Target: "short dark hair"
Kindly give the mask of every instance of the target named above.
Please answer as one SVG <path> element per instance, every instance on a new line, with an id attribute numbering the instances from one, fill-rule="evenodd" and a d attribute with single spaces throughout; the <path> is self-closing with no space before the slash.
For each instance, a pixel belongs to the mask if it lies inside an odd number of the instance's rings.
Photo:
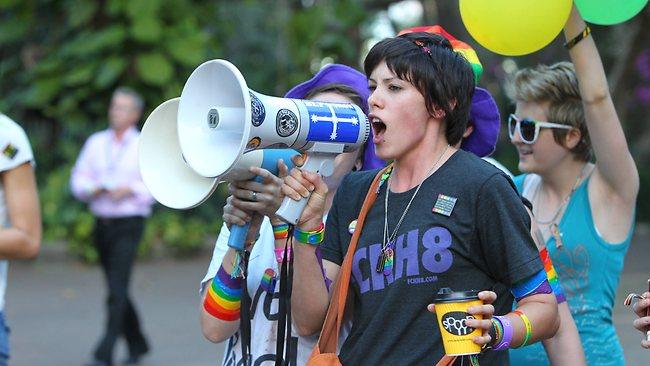
<path id="1" fill-rule="evenodd" d="M 470 64 L 463 56 L 453 50 L 451 43 L 441 35 L 421 32 L 415 32 L 402 35 L 398 37 L 385 39 L 377 44 L 371 49 L 364 62 L 364 71 L 368 77 L 381 62 L 385 61 L 388 68 L 399 78 L 407 81 L 414 85 L 424 97 L 427 109 L 432 115 L 436 106 L 445 112 L 444 122 L 446 122 L 445 136 L 449 144 L 454 145 L 460 142 L 467 126 L 474 88 L 474 74 Z"/>

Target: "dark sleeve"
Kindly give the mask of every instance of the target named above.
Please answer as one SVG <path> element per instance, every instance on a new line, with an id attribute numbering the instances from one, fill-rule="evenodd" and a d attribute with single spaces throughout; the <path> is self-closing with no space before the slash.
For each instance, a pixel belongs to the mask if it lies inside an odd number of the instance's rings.
<path id="1" fill-rule="evenodd" d="M 479 191 L 476 210 L 477 226 L 481 249 L 486 259 L 488 269 L 494 278 L 510 287 L 516 283 L 533 275 L 543 269 L 537 248 L 530 234 L 530 218 L 515 188 L 507 178 L 499 173 L 494 175 L 485 181 Z"/>
<path id="2" fill-rule="evenodd" d="M 321 245 L 321 250 L 323 259 L 341 265 L 344 257 L 344 250 L 343 252 L 339 223 L 340 219 L 339 208 L 341 204 L 339 200 L 344 199 L 345 195 L 344 187 L 349 175 L 346 175 L 338 188 L 333 200 L 333 202 L 327 217 L 326 221 L 324 239 Z"/>

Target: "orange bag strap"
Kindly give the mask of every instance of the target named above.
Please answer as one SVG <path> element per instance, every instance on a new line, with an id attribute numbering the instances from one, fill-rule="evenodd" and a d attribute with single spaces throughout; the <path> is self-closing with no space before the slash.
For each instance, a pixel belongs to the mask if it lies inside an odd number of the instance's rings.
<path id="1" fill-rule="evenodd" d="M 373 204 L 376 198 L 382 174 L 391 166 L 389 165 L 377 173 L 368 191 L 362 206 L 353 235 L 340 271 L 338 278 L 335 283 L 335 287 L 325 319 L 323 327 L 318 342 L 318 346 L 321 353 L 337 353 L 338 342 L 349 286 L 353 255 L 360 237 L 366 216 Z"/>
<path id="2" fill-rule="evenodd" d="M 367 193 L 359 215 L 355 229 L 338 277 L 334 285 L 335 287 L 325 319 L 323 327 L 313 354 L 317 352 L 321 354 L 329 353 L 336 354 L 338 347 L 338 341 L 348 293 L 351 273 L 352 261 L 357 244 L 361 234 L 365 219 L 377 196 L 381 177 L 392 165 L 392 163 L 379 172 L 375 177 Z M 456 359 L 456 356 L 449 356 L 445 355 L 435 366 L 452 366 Z"/>

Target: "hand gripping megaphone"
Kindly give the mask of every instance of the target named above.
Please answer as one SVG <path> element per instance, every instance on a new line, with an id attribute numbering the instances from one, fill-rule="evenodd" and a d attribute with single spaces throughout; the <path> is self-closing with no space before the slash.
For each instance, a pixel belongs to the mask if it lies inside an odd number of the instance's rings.
<path id="1" fill-rule="evenodd" d="M 203 177 L 215 177 L 229 172 L 246 151 L 269 148 L 288 148 L 307 153 L 308 157 L 303 169 L 310 170 L 327 177 L 333 173 L 333 160 L 338 153 L 356 150 L 365 143 L 370 133 L 370 125 L 367 117 L 359 107 L 353 104 L 327 103 L 306 100 L 271 97 L 250 90 L 238 69 L 226 60 L 212 60 L 204 63 L 193 71 L 183 88 L 178 109 L 178 131 L 180 147 L 188 165 Z M 287 197 L 276 214 L 290 224 L 296 224 L 308 198 L 295 202 Z"/>
<path id="2" fill-rule="evenodd" d="M 227 174 L 214 178 L 210 178 L 199 175 L 185 162 L 179 145 L 177 129 L 177 116 L 179 97 L 167 101 L 158 106 L 148 117 L 142 129 L 139 141 L 139 167 L 143 181 L 155 199 L 165 206 L 176 209 L 188 209 L 197 206 L 205 201 L 215 190 L 220 181 L 237 181 L 253 179 L 262 180 L 250 172 L 249 168 L 254 166 L 263 168 L 270 171 L 273 175 L 278 175 L 277 162 L 282 158 L 290 169 L 292 167 L 291 156 L 298 153 L 292 150 L 282 149 L 255 150 L 244 154 Z M 236 249 L 243 249 L 244 243 L 249 225 L 242 226 L 232 225 L 229 240 L 229 245 Z"/>

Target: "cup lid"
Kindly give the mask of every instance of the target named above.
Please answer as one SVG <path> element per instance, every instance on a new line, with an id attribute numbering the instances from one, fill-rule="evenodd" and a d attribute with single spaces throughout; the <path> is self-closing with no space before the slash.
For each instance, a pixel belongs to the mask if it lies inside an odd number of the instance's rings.
<path id="1" fill-rule="evenodd" d="M 480 292 L 476 290 L 456 291 L 452 291 L 449 287 L 444 287 L 439 290 L 434 299 L 434 302 L 454 302 L 463 301 L 474 300 L 478 299 L 478 292 Z"/>

